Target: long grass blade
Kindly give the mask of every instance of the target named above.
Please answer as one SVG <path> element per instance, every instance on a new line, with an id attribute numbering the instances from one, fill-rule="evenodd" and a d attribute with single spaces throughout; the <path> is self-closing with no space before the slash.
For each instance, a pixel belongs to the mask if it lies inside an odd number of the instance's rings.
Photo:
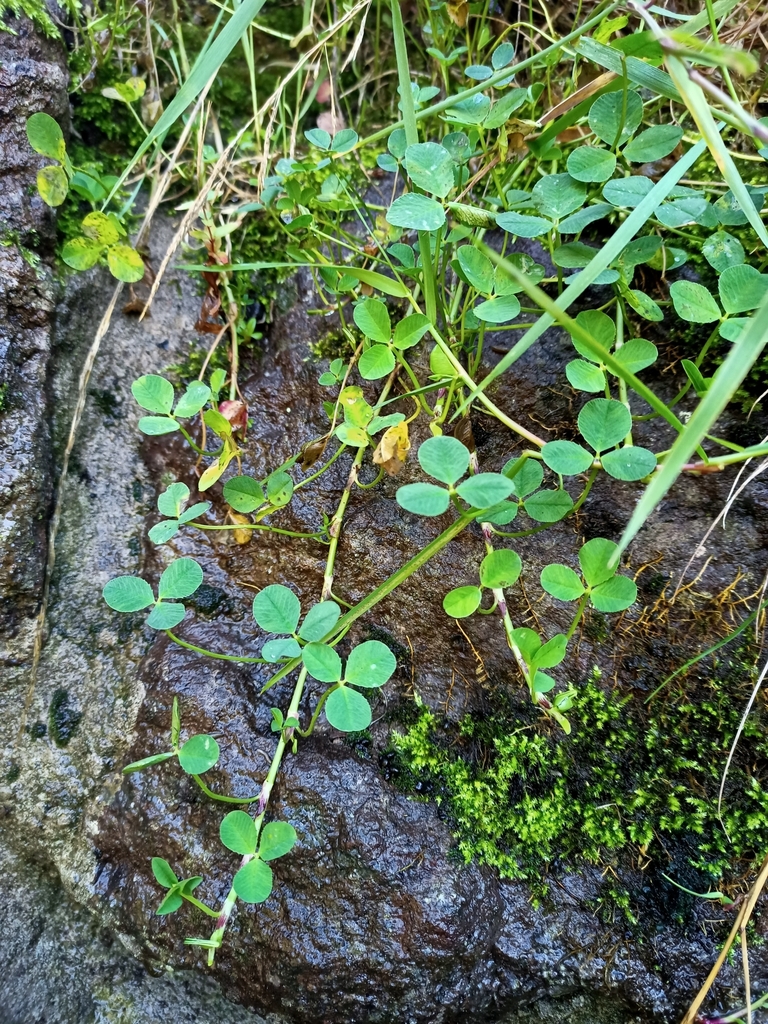
<path id="1" fill-rule="evenodd" d="M 678 477 L 684 465 L 720 416 L 768 341 L 768 296 L 766 296 L 754 316 L 716 372 L 709 388 L 667 456 L 660 470 L 653 478 L 640 499 L 625 529 L 614 557 L 614 564 L 629 545 Z"/>

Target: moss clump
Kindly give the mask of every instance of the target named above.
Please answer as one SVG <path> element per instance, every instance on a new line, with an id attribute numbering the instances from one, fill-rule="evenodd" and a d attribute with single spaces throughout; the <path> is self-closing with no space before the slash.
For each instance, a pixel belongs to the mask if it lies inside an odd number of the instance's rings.
<path id="1" fill-rule="evenodd" d="M 547 732 L 536 720 L 525 726 L 506 710 L 480 720 L 467 716 L 449 731 L 433 712 L 423 707 L 417 721 L 404 733 L 394 733 L 387 763 L 412 790 L 425 791 L 415 782 L 431 782 L 451 821 L 461 856 L 495 866 L 504 877 L 539 879 L 548 865 L 559 860 L 597 864 L 619 863 L 621 850 L 634 845 L 647 855 L 681 856 L 693 869 L 715 878 L 726 876 L 736 860 L 750 861 L 768 845 L 768 793 L 755 768 L 768 759 L 765 707 L 755 708 L 746 726 L 726 786 L 721 823 L 717 813 L 717 798 L 723 767 L 744 705 L 744 667 L 737 664 L 654 702 L 649 710 L 637 699 L 602 690 L 595 677 L 580 687 L 572 714 L 572 736 Z"/>
<path id="2" fill-rule="evenodd" d="M 11 18 L 20 18 L 25 16 L 30 19 L 39 31 L 49 38 L 58 38 L 60 34 L 51 18 L 46 6 L 43 0 L 0 0 L 0 31 L 15 32 L 8 23 Z"/>

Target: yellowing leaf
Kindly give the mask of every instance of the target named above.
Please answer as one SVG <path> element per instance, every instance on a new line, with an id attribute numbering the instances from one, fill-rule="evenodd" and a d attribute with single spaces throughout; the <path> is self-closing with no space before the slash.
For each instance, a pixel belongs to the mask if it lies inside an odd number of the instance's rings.
<path id="1" fill-rule="evenodd" d="M 373 458 L 374 463 L 381 466 L 390 476 L 395 476 L 400 472 L 407 457 L 410 446 L 408 427 L 407 422 L 402 422 L 387 429 L 383 435 L 374 453 Z"/>
<path id="2" fill-rule="evenodd" d="M 233 534 L 235 542 L 240 545 L 249 543 L 252 537 L 252 530 L 248 529 L 234 529 Z M 229 517 L 234 524 L 246 524 L 250 522 L 247 516 L 239 514 L 234 512 L 230 512 Z"/>

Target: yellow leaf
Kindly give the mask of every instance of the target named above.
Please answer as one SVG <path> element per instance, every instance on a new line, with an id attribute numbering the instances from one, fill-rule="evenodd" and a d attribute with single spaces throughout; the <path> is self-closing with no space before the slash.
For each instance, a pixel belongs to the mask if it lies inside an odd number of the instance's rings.
<path id="1" fill-rule="evenodd" d="M 235 542 L 240 545 L 249 543 L 251 539 L 253 531 L 248 529 L 234 529 L 233 534 Z M 234 524 L 246 524 L 250 522 L 247 516 L 239 514 L 234 512 L 230 512 L 229 517 Z"/>
<path id="2" fill-rule="evenodd" d="M 383 435 L 374 453 L 373 458 L 374 463 L 381 466 L 391 476 L 397 475 L 401 470 L 410 449 L 408 426 L 406 422 L 402 422 L 387 429 Z"/>

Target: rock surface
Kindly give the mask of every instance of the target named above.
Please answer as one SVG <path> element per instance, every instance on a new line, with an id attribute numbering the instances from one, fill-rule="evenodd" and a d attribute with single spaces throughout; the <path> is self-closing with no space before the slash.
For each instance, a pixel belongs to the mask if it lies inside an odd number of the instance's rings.
<path id="1" fill-rule="evenodd" d="M 4 668 L 5 752 L 0 964 L 4 1020 L 11 1024 L 154 1024 L 161 1020 L 230 1024 L 374 1024 L 378 1022 L 644 1024 L 675 1020 L 709 970 L 721 932 L 703 928 L 708 906 L 684 928 L 660 922 L 656 936 L 638 944 L 619 921 L 604 923 L 592 911 L 600 874 L 557 870 L 550 900 L 536 909 L 524 883 L 501 882 L 490 870 L 456 863 L 449 828 L 433 805 L 410 801 L 385 782 L 364 746 L 353 751 L 326 724 L 285 763 L 269 812 L 294 824 L 300 840 L 293 854 L 275 865 L 275 895 L 261 907 L 239 908 L 212 973 L 183 938 L 206 933 L 206 919 L 190 907 L 167 919 L 153 916 L 161 895 L 150 871 L 150 856 L 165 856 L 178 873 L 204 875 L 198 895 L 214 904 L 223 898 L 238 861 L 217 842 L 221 811 L 172 766 L 122 778 L 119 770 L 127 761 L 166 749 L 173 696 L 181 701 L 184 735 L 213 730 L 222 746 L 222 760 L 209 775 L 212 788 L 242 797 L 257 792 L 273 747 L 269 706 L 286 706 L 287 683 L 260 697 L 264 668 L 206 660 L 146 628 L 143 613 L 121 617 L 103 605 L 100 589 L 115 574 L 139 574 L 153 582 L 174 555 L 194 555 L 205 569 L 205 583 L 178 632 L 189 642 L 234 654 L 257 655 L 262 642 L 249 612 L 253 591 L 273 581 L 293 584 L 306 607 L 319 596 L 325 550 L 319 543 L 268 534 L 239 547 L 226 535 L 184 529 L 168 546 L 152 547 L 145 532 L 156 520 L 156 496 L 174 478 L 196 486 L 192 453 L 174 437 L 142 442 L 129 386 L 134 378 L 183 360 L 200 303 L 193 281 L 171 273 L 143 324 L 117 313 L 98 358 L 65 492 L 46 643 L 24 735 L 14 735 L 27 698 L 30 627 L 39 601 L 54 464 L 68 430 L 80 367 L 112 290 L 113 281 L 100 269 L 70 280 L 51 339 L 51 272 L 40 281 L 15 246 L 0 248 L 16 283 L 0 335 L 9 399 L 1 413 L 9 459 L 4 463 L 0 578 L 8 652 Z M 387 708 L 413 693 L 456 718 L 479 701 L 473 650 L 440 609 L 441 595 L 473 574 L 483 543 L 472 528 L 358 625 L 353 638 L 384 637 L 401 656 L 398 674 L 376 708 L 373 748 L 384 742 Z M 327 328 L 304 310 L 313 305 L 309 282 L 299 277 L 296 306 L 272 328 L 263 355 L 249 362 L 242 381 L 253 419 L 243 470 L 261 476 L 325 429 L 316 370 L 306 346 Z M 340 547 L 336 591 L 350 603 L 359 599 L 435 536 L 436 525 L 401 512 L 393 493 L 417 472 L 410 463 L 402 479 L 353 495 Z M 37 230 L 42 251 L 50 252 L 51 222 L 29 193 L 37 164 L 23 146 L 23 120 L 34 108 L 67 113 L 46 99 L 52 81 L 64 96 L 63 67 L 27 33 L 11 43 L 18 73 L 1 101 L 19 200 L 2 208 L 24 245 Z M 684 480 L 662 505 L 632 551 L 636 567 L 665 555 L 664 571 L 680 570 L 726 496 L 732 475 Z M 551 331 L 495 391 L 500 406 L 533 429 L 541 422 L 571 430 L 575 409 L 561 370 L 567 341 Z M 717 593 L 744 570 L 756 589 L 763 572 L 767 488 L 759 481 L 706 548 L 712 559 L 699 587 Z M 653 641 L 629 639 L 619 662 L 623 683 L 646 689 L 689 650 L 678 619 L 660 622 Z M 298 492 L 279 525 L 313 531 L 334 509 L 349 468 L 344 458 L 313 487 Z M 572 520 L 517 545 L 532 580 L 544 563 L 573 550 L 586 524 Z M 638 489 L 613 483 L 592 493 L 589 527 L 596 535 L 617 536 Z M 473 621 L 472 636 L 495 686 L 520 691 L 495 620 Z M 517 449 L 480 416 L 474 423 L 481 465 L 496 468 Z M 585 636 L 567 670 L 575 679 L 607 656 Z M 715 994 L 724 1006 L 739 1004 L 738 970 L 732 969 Z M 753 992 L 768 988 L 768 962 L 760 949 L 752 959 Z M 536 610 L 550 630 L 560 625 L 563 611 L 544 601 Z M 157 263 L 174 226 L 162 220 L 151 245 Z M 209 523 L 222 520 L 221 488 L 214 488 Z M 760 438 L 765 424 L 749 421 L 738 441 Z M 529 614 L 525 593 L 514 591 L 513 615 Z M 625 879 L 640 893 L 644 876 L 639 870 Z"/>

